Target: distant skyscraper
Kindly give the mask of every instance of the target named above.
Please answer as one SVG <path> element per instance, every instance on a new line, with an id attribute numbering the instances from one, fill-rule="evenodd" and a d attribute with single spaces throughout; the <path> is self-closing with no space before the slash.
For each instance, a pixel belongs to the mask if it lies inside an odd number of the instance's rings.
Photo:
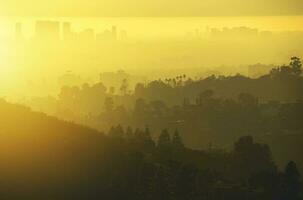
<path id="1" fill-rule="evenodd" d="M 117 27 L 116 26 L 112 26 L 112 38 L 115 40 L 117 40 Z"/>
<path id="2" fill-rule="evenodd" d="M 37 21 L 36 24 L 36 38 L 40 40 L 46 40 L 50 41 L 55 40 L 59 40 L 60 38 L 60 23 L 55 21 Z"/>
<path id="3" fill-rule="evenodd" d="M 22 41 L 23 39 L 22 24 L 20 23 L 16 23 L 15 30 L 15 37 L 16 41 Z"/>
<path id="4" fill-rule="evenodd" d="M 63 25 L 63 39 L 66 40 L 71 40 L 72 38 L 72 36 L 71 23 L 67 22 L 64 22 Z"/>

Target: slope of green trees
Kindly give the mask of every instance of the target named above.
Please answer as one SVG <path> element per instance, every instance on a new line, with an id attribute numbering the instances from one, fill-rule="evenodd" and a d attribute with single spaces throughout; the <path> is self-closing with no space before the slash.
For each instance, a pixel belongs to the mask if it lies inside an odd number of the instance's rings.
<path id="1" fill-rule="evenodd" d="M 269 74 L 254 79 L 240 75 L 228 76 L 211 76 L 207 78 L 194 80 L 184 75 L 138 84 L 133 92 L 129 91 L 127 80 L 122 81 L 120 91 L 111 88 L 108 90 L 101 81 L 93 85 L 85 84 L 83 86 L 63 87 L 57 99 L 48 100 L 36 103 L 38 110 L 54 115 L 60 118 L 89 126 L 101 131 L 107 131 L 113 126 L 120 124 L 124 126 L 138 127 L 143 128 L 147 125 L 151 127 L 155 136 L 158 136 L 161 131 L 166 128 L 173 130 L 177 129 L 184 133 L 183 137 L 185 145 L 195 149 L 207 149 L 210 144 L 230 150 L 233 142 L 240 137 L 251 134 L 257 141 L 269 144 L 278 165 L 281 169 L 290 159 L 296 161 L 301 170 L 303 166 L 302 156 L 303 152 L 303 125 L 302 121 L 303 115 L 303 88 L 302 65 L 300 58 L 293 57 L 287 65 L 280 66 L 272 69 Z M 53 108 L 52 111 L 41 107 Z"/>
<path id="2" fill-rule="evenodd" d="M 0 144 L 0 197 L 5 200 L 24 199 L 46 199 L 67 200 L 84 199 L 88 200 L 103 199 L 151 199 L 155 200 L 178 199 L 182 200 L 195 199 L 217 200 L 226 199 L 242 199 L 261 200 L 276 199 L 287 200 L 292 199 L 296 200 L 302 199 L 302 180 L 295 162 L 290 161 L 284 170 L 278 170 L 275 163 L 268 145 L 258 143 L 250 136 L 243 136 L 237 139 L 230 151 L 225 151 L 211 146 L 205 151 L 188 149 L 182 140 L 185 133 L 181 133 L 177 130 L 170 131 L 164 128 L 157 138 L 149 127 L 142 129 L 125 128 L 119 125 L 111 127 L 106 135 L 89 128 L 62 121 L 44 114 L 33 112 L 22 106 L 10 104 L 1 99 L 0 106 L 1 121 L 0 130 L 1 137 Z"/>

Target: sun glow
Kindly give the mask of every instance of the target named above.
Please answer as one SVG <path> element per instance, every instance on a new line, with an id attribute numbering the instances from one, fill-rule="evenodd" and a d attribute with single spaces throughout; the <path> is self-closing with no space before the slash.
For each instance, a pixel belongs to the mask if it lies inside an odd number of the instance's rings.
<path id="1" fill-rule="evenodd" d="M 0 72 L 1 80 L 6 79 L 10 79 L 7 76 L 11 69 L 9 67 L 9 62 L 10 52 L 11 50 L 9 42 L 8 42 L 4 40 L 0 40 L 1 45 L 0 46 Z"/>
<path id="2" fill-rule="evenodd" d="M 234 72 L 247 73 L 242 66 L 239 72 L 237 66 L 257 63 L 274 64 L 281 64 L 294 55 L 302 56 L 301 35 L 303 31 L 301 24 L 303 16 L 249 16 L 225 17 L 221 16 L 197 17 L 107 17 L 103 18 L 91 17 L 46 17 L 14 16 L 16 17 L 0 17 L 0 97 L 24 97 L 57 95 L 61 88 L 59 78 L 67 72 L 71 72 L 75 74 L 81 74 L 82 79 L 97 80 L 100 73 L 105 72 L 113 72 L 121 70 L 141 76 L 148 74 L 148 78 L 157 78 L 177 69 L 181 71 L 188 67 L 187 74 L 191 75 L 201 70 L 203 73 L 222 65 L 231 66 L 230 69 L 221 69 L 227 74 Z M 242 35 L 244 39 L 234 38 L 231 32 Z M 220 38 L 216 36 L 216 31 L 225 36 Z M 235 40 L 238 45 L 228 45 Z M 50 39 L 51 34 L 56 38 Z M 47 24 L 41 25 L 41 21 Z M 162 70 L 160 74 L 156 71 Z"/>
<path id="3" fill-rule="evenodd" d="M 15 92 L 14 85 L 15 82 L 16 84 L 17 78 L 16 69 L 14 65 L 16 58 L 14 58 L 14 46 L 13 42 L 6 38 L 0 38 L 0 93 L 1 97 L 9 95 L 10 93 Z"/>

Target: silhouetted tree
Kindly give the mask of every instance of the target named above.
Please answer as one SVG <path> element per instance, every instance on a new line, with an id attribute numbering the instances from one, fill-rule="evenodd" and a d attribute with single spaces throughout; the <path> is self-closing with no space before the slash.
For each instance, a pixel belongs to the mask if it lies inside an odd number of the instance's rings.
<path id="1" fill-rule="evenodd" d="M 263 171 L 268 171 L 275 170 L 276 168 L 272 160 L 271 153 L 268 145 L 263 145 L 255 142 L 251 136 L 244 136 L 239 139 L 234 145 L 233 158 L 234 156 L 233 166 L 233 170 L 236 177 L 245 182 L 249 179 L 250 176 L 256 173 Z"/>
<path id="2" fill-rule="evenodd" d="M 298 170 L 295 162 L 292 161 L 288 163 L 285 170 L 283 180 L 283 200 L 297 200 L 302 199 L 302 196 L 300 196 L 302 191 L 301 179 L 300 174 Z"/>
<path id="3" fill-rule="evenodd" d="M 167 130 L 168 129 L 164 129 L 160 135 L 158 139 L 157 148 L 158 155 L 157 156 L 160 162 L 166 162 L 170 160 L 172 156 L 172 143 L 170 135 Z"/>
<path id="4" fill-rule="evenodd" d="M 169 134 L 167 129 L 164 129 L 160 135 L 158 141 L 158 147 L 161 148 L 170 148 L 171 146 L 171 141 L 170 134 Z"/>
<path id="5" fill-rule="evenodd" d="M 176 130 L 173 136 L 172 141 L 172 145 L 175 150 L 180 150 L 184 148 L 184 144 L 180 135 L 177 129 Z"/>
<path id="6" fill-rule="evenodd" d="M 289 66 L 291 67 L 294 74 L 294 75 L 299 76 L 302 74 L 302 64 L 300 58 L 296 57 L 292 57 L 291 60 L 291 61 Z"/>
<path id="7" fill-rule="evenodd" d="M 155 145 L 155 142 L 152 140 L 151 133 L 148 126 L 146 126 L 143 137 L 144 149 L 146 152 L 150 152 L 154 149 Z"/>

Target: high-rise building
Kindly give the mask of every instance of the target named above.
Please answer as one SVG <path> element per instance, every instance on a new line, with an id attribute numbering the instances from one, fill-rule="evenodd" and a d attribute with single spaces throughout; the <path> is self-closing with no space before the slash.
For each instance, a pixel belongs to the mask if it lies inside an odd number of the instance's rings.
<path id="1" fill-rule="evenodd" d="M 117 27 L 116 26 L 112 26 L 112 36 L 113 40 L 117 40 L 117 36 L 118 38 L 117 33 Z"/>
<path id="2" fill-rule="evenodd" d="M 23 23 L 16 23 L 15 30 L 15 37 L 16 41 L 22 41 L 23 39 L 22 24 Z"/>
<path id="3" fill-rule="evenodd" d="M 72 36 L 73 34 L 71 28 L 71 23 L 69 22 L 64 22 L 63 25 L 63 39 L 67 41 L 70 40 L 72 40 Z"/>
<path id="4" fill-rule="evenodd" d="M 35 29 L 36 34 L 36 38 L 40 40 L 49 40 L 47 41 L 54 40 L 60 40 L 60 23 L 56 21 L 37 21 L 36 24 L 36 31 Z"/>

